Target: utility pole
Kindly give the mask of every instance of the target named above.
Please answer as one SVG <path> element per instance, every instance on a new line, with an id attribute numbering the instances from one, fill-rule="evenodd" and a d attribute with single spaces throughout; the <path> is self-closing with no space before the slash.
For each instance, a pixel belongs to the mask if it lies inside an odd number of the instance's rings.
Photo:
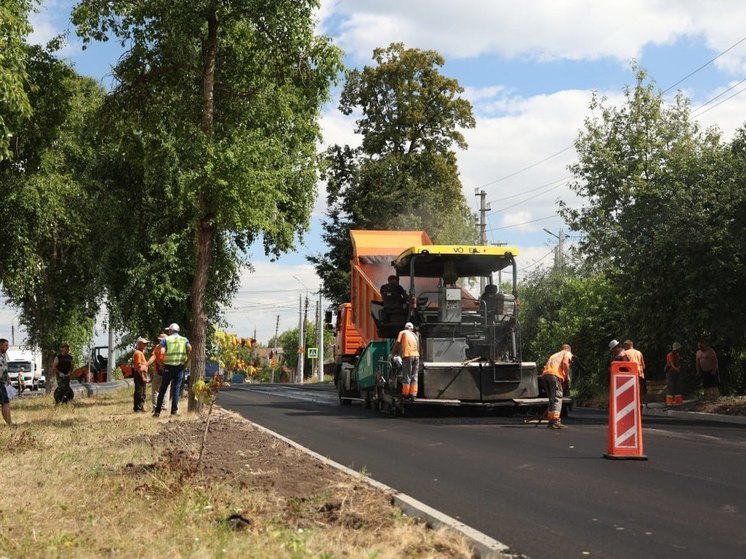
<path id="1" fill-rule="evenodd" d="M 477 188 L 475 191 L 475 195 L 480 197 L 479 224 L 479 244 L 483 246 L 487 246 L 486 223 L 486 213 L 491 209 L 489 204 L 486 201 L 486 194 L 485 190 Z M 483 293 L 485 288 L 485 280 L 483 276 L 480 280 L 480 293 Z"/>
<path id="2" fill-rule="evenodd" d="M 276 320 L 276 326 L 272 353 L 274 357 L 275 362 L 280 363 L 277 355 L 277 349 L 279 325 L 280 315 L 277 315 Z M 271 383 L 274 383 L 275 379 L 275 366 L 271 363 L 272 366 L 271 371 Z"/>
<path id="3" fill-rule="evenodd" d="M 318 378 L 319 382 L 323 382 L 324 378 L 324 329 L 323 306 L 323 296 L 320 285 L 319 290 L 318 313 L 317 327 L 318 349 L 318 361 L 319 365 L 318 370 Z"/>
<path id="4" fill-rule="evenodd" d="M 296 382 L 302 383 L 303 375 L 304 359 L 303 359 L 305 351 L 304 342 L 304 331 L 303 308 L 303 296 L 301 292 L 299 296 L 299 332 L 298 351 L 297 374 Z"/>
<path id="5" fill-rule="evenodd" d="M 306 291 L 305 306 L 303 320 L 303 352 L 301 356 L 301 360 L 304 364 L 301 370 L 302 373 L 300 377 L 300 384 L 304 384 L 304 375 L 305 363 L 304 363 L 306 354 L 307 347 L 306 340 L 306 334 L 305 329 L 307 321 L 308 307 L 309 306 L 308 291 Z"/>

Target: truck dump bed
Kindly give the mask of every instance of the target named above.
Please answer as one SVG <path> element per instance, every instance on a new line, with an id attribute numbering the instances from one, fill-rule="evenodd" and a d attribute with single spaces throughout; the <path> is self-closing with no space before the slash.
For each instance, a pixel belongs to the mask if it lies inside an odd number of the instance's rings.
<path id="1" fill-rule="evenodd" d="M 373 301 L 381 302 L 380 286 L 386 283 L 388 276 L 395 272 L 391 264 L 403 251 L 413 246 L 433 244 L 425 231 L 396 231 L 350 230 L 353 249 L 353 258 L 351 262 L 351 299 L 354 324 L 366 343 L 378 338 L 378 332 L 371 313 Z M 409 292 L 409 278 L 401 277 L 401 286 Z"/>

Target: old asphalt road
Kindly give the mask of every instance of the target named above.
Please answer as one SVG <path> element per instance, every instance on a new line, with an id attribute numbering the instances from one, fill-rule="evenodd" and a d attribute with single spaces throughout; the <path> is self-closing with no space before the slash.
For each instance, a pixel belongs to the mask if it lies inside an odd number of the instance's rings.
<path id="1" fill-rule="evenodd" d="M 219 404 L 320 454 L 358 471 L 364 469 L 371 477 L 409 495 L 509 546 L 512 552 L 536 558 L 619 557 L 691 558 L 744 557 L 746 512 L 746 426 L 667 417 L 644 417 L 645 461 L 603 460 L 608 433 L 605 413 L 578 409 L 567 421 L 569 428 L 558 432 L 525 423 L 522 419 L 452 410 L 417 408 L 403 418 L 385 417 L 356 405 L 341 407 L 329 386 L 241 385 L 226 390 L 220 394 Z"/>

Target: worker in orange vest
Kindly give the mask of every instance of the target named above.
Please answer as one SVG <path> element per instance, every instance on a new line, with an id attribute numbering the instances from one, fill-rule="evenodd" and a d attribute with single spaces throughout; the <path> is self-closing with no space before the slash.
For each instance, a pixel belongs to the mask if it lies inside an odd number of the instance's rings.
<path id="1" fill-rule="evenodd" d="M 645 375 L 645 363 L 643 355 L 640 351 L 634 348 L 633 341 L 628 339 L 623 344 L 625 352 L 629 361 L 637 364 L 638 371 L 639 387 L 640 396 L 644 402 L 647 393 Z"/>
<path id="2" fill-rule="evenodd" d="M 667 354 L 665 370 L 666 374 L 666 406 L 683 405 L 683 398 L 681 386 L 680 357 L 679 352 L 682 347 L 680 343 L 676 342 L 672 344 L 672 351 Z"/>
<path id="3" fill-rule="evenodd" d="M 418 378 L 420 357 L 419 348 L 419 340 L 417 335 L 414 331 L 414 327 L 412 322 L 407 322 L 404 329 L 399 333 L 397 340 L 392 349 L 392 356 L 397 355 L 398 348 L 401 348 L 403 365 L 402 368 L 403 377 L 402 384 L 402 395 L 407 398 L 415 401 L 418 390 Z"/>
<path id="4" fill-rule="evenodd" d="M 547 389 L 549 401 L 547 415 L 549 421 L 548 427 L 554 429 L 561 429 L 565 427 L 561 422 L 561 410 L 563 399 L 563 386 L 570 375 L 570 367 L 572 359 L 571 346 L 568 344 L 563 344 L 560 351 L 550 356 L 546 364 L 542 373 L 542 377 Z"/>

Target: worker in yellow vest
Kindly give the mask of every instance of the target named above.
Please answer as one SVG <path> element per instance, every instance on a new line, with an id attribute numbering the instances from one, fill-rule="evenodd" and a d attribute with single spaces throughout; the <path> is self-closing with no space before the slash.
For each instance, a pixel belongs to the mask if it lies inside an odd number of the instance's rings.
<path id="1" fill-rule="evenodd" d="M 164 365 L 163 376 L 155 409 L 153 413 L 153 417 L 159 417 L 163 404 L 166 392 L 171 388 L 171 415 L 177 415 L 178 407 L 185 365 L 189 360 L 192 348 L 187 338 L 179 334 L 180 328 L 178 324 L 172 323 L 166 329 L 167 337 L 159 341 L 165 355 L 163 361 Z"/>
<path id="2" fill-rule="evenodd" d="M 549 401 L 547 415 L 549 421 L 548 427 L 554 429 L 561 429 L 565 427 L 561 422 L 561 411 L 564 393 L 563 392 L 563 386 L 570 374 L 570 368 L 572 360 L 571 346 L 568 344 L 563 344 L 560 351 L 550 356 L 546 364 L 542 373 L 542 377 L 547 389 Z"/>

